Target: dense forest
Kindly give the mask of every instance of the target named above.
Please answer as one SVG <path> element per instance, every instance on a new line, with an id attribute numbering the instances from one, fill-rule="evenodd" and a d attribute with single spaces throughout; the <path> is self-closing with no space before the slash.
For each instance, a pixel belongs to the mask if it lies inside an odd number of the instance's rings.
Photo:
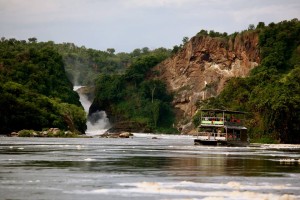
<path id="1" fill-rule="evenodd" d="M 230 80 L 225 88 L 219 96 L 198 103 L 198 108 L 218 108 L 247 111 L 248 115 L 247 125 L 252 141 L 269 142 L 300 143 L 300 56 L 300 22 L 296 19 L 289 21 L 284 21 L 277 24 L 272 23 L 265 27 L 263 23 L 258 24 L 255 31 L 259 31 L 259 45 L 261 57 L 261 65 L 252 70 L 250 76 L 246 78 L 234 78 Z M 198 122 L 196 114 L 194 121 L 197 125 Z"/>
<path id="2" fill-rule="evenodd" d="M 18 131 L 24 129 L 42 130 L 44 128 L 49 128 L 54 127 L 79 133 L 84 133 L 86 129 L 86 115 L 79 101 L 79 97 L 77 93 L 73 91 L 73 86 L 67 77 L 64 69 L 64 65 L 62 57 L 53 46 L 52 42 L 38 43 L 36 38 L 29 38 L 28 41 L 2 38 L 0 42 L 0 134 L 8 134 L 13 131 Z"/>
<path id="3" fill-rule="evenodd" d="M 134 50 L 130 53 L 119 53 L 115 54 L 115 50 L 110 48 L 105 51 L 101 51 L 77 46 L 72 43 L 55 44 L 53 41 L 43 42 L 38 42 L 36 38 L 29 38 L 28 41 L 12 39 L 7 39 L 3 37 L 0 43 L 0 133 L 5 134 L 24 129 L 29 129 L 40 130 L 52 127 L 84 133 L 86 129 L 86 116 L 80 104 L 78 94 L 72 90 L 73 85 L 80 85 L 97 86 L 98 91 L 96 93 L 97 97 L 101 96 L 101 87 L 104 88 L 104 85 L 100 86 L 101 80 L 127 76 L 125 81 L 134 83 L 137 87 L 142 83 L 148 69 L 161 61 L 170 55 L 170 51 L 163 48 L 151 51 L 146 47 Z M 154 84 L 155 92 L 152 97 L 153 103 L 158 107 L 169 107 L 153 98 L 165 92 L 163 83 L 149 81 L 142 84 L 145 90 L 149 85 Z M 105 86 L 107 86 L 106 90 L 114 87 L 113 82 L 107 82 Z M 126 98 L 131 96 L 129 89 L 123 93 Z M 140 110 L 138 114 L 131 118 L 138 118 L 137 116 L 144 112 Z M 128 101 L 126 104 L 129 106 L 134 102 Z M 121 106 L 119 106 L 118 113 L 122 112 Z M 148 96 L 146 90 L 142 96 Z M 159 119 L 155 119 L 155 127 L 158 120 Z M 133 114 L 127 112 L 126 116 Z M 140 121 L 146 121 L 141 117 Z M 161 121 L 159 124 L 166 123 Z M 143 104 L 146 98 L 143 98 Z M 122 88 L 126 88 L 124 84 Z M 102 96 L 106 96 L 104 92 Z"/>
<path id="4" fill-rule="evenodd" d="M 102 74 L 97 78 L 95 99 L 90 109 L 90 113 L 99 110 L 106 110 L 112 122 L 125 122 L 127 127 L 133 125 L 132 131 L 138 131 L 155 132 L 157 131 L 166 133 L 171 132 L 177 132 L 172 127 L 174 120 L 171 103 L 172 99 L 172 95 L 167 92 L 166 86 L 162 81 L 150 79 L 148 77 L 152 67 L 153 67 L 171 55 L 171 51 L 163 48 L 159 48 L 152 51 L 148 51 L 141 54 L 135 59 L 133 59 L 131 64 L 123 74 L 116 74 L 110 75 L 106 74 Z"/>
<path id="5" fill-rule="evenodd" d="M 132 127 L 130 130 L 151 132 L 155 131 L 166 132 L 177 132 L 171 127 L 174 121 L 174 117 L 171 106 L 172 96 L 167 93 L 165 84 L 157 80 L 146 80 L 151 68 L 176 52 L 164 48 L 160 48 L 152 50 L 146 47 L 140 49 L 138 48 L 129 53 L 115 53 L 114 48 L 109 48 L 105 51 L 94 50 L 83 47 L 78 47 L 71 43 L 55 44 L 54 46 L 63 58 L 67 75 L 74 85 L 85 85 L 95 87 L 95 98 L 90 110 L 90 114 L 98 110 L 105 110 L 109 116 L 110 121 L 113 123 L 121 121 L 127 125 L 121 128 Z"/>
<path id="6" fill-rule="evenodd" d="M 103 51 L 91 49 L 87 49 L 87 48 L 83 46 L 79 47 L 72 43 L 64 43 L 62 44 L 53 44 L 53 46 L 62 56 L 64 62 L 65 68 L 66 73 L 70 81 L 75 85 L 94 85 L 95 79 L 99 73 L 112 74 L 116 74 L 123 73 L 125 69 L 130 63 L 131 58 L 130 54 L 126 53 L 121 53 L 115 54 L 115 50 L 112 48 L 108 48 L 107 51 Z"/>
<path id="7" fill-rule="evenodd" d="M 126 69 L 137 59 L 142 56 L 149 53 L 151 51 L 148 47 L 138 48 L 129 53 L 121 52 L 116 54 L 114 48 L 109 48 L 105 51 L 103 51 L 87 48 L 83 46 L 79 47 L 72 43 L 55 44 L 51 42 L 53 46 L 58 52 L 62 56 L 67 76 L 71 82 L 75 85 L 94 86 L 97 78 L 99 74 L 124 74 Z"/>

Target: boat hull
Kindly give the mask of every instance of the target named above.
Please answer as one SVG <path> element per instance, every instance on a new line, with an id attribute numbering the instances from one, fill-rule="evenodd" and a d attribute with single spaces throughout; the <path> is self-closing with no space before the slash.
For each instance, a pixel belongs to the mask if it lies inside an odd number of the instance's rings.
<path id="1" fill-rule="evenodd" d="M 197 145 L 215 146 L 227 146 L 242 147 L 249 146 L 249 143 L 247 142 L 237 141 L 233 141 L 217 140 L 208 140 L 198 139 L 194 139 L 194 144 Z"/>

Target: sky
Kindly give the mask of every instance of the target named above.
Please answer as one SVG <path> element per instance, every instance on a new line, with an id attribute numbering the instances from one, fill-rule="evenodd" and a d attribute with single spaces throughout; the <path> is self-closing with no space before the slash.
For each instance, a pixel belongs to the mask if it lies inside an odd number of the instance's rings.
<path id="1" fill-rule="evenodd" d="M 134 49 L 146 47 L 152 49 L 163 47 L 172 49 L 173 46 L 181 44 L 183 37 L 192 37 L 198 33 L 201 29 L 225 32 L 229 34 L 247 29 L 250 23 L 256 25 L 260 22 L 264 22 L 267 25 L 272 22 L 276 23 L 285 20 L 290 20 L 297 17 L 300 21 L 300 0 L 0 0 L 0 37 L 11 38 L 15 38 L 21 40 L 26 40 L 31 37 L 35 37 L 40 41 L 54 41 L 55 43 L 70 42 L 77 45 L 104 51 L 108 48 L 113 48 L 118 52 L 132 52 Z"/>

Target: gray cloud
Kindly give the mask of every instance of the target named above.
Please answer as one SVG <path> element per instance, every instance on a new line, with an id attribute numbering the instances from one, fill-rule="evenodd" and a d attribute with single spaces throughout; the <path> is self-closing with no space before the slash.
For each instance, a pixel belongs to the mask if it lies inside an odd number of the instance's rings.
<path id="1" fill-rule="evenodd" d="M 273 22 L 277 22 L 294 18 L 300 18 L 300 1 L 296 0 L 253 0 L 251 1 L 245 0 L 144 0 L 35 0 L 0 0 L 0 35 L 8 38 L 13 37 L 20 39 L 26 39 L 34 36 L 43 41 L 52 40 L 56 42 L 73 42 L 78 45 L 85 45 L 86 47 L 104 50 L 112 47 L 119 51 L 131 51 L 135 48 L 141 48 L 146 46 L 150 48 L 164 47 L 171 48 L 175 45 L 181 43 L 181 39 L 185 36 L 191 37 L 197 33 L 200 29 L 205 29 L 231 33 L 236 31 L 240 31 L 247 28 L 249 24 L 256 24 L 260 21 L 268 23 Z"/>

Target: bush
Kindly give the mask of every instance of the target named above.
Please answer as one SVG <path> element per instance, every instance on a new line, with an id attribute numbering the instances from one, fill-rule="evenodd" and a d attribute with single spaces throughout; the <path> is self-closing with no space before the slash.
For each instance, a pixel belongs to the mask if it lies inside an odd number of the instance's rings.
<path id="1" fill-rule="evenodd" d="M 29 137 L 33 136 L 34 131 L 32 130 L 22 130 L 17 133 L 19 133 L 19 137 Z"/>
<path id="2" fill-rule="evenodd" d="M 251 143 L 255 143 L 268 144 L 277 144 L 279 143 L 278 140 L 274 139 L 273 137 L 267 136 L 266 135 L 260 138 L 255 138 L 251 139 Z"/>

